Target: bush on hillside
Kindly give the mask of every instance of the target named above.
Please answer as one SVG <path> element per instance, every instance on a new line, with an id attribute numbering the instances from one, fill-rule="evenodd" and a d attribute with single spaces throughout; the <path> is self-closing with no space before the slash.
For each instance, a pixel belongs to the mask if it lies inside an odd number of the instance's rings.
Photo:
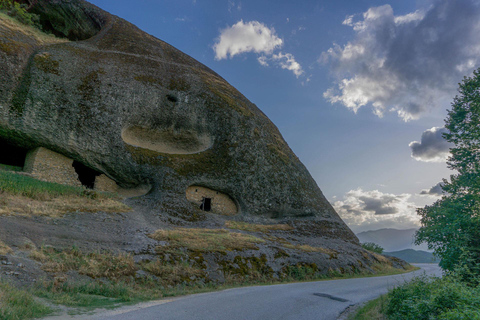
<path id="1" fill-rule="evenodd" d="M 381 254 L 383 253 L 384 249 L 384 248 L 379 245 L 372 242 L 366 242 L 361 244 L 364 249 Z"/>
<path id="2" fill-rule="evenodd" d="M 27 5 L 19 3 L 12 0 L 0 0 L 0 11 L 4 12 L 8 15 L 14 18 L 24 24 L 36 27 L 41 29 L 39 23 L 40 19 L 39 15 L 27 12 Z"/>

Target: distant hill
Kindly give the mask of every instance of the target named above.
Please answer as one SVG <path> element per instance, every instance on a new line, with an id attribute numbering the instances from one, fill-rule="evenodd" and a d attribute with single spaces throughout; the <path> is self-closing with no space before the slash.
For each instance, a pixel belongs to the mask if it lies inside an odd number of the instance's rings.
<path id="1" fill-rule="evenodd" d="M 402 230 L 389 228 L 382 229 L 362 232 L 357 234 L 357 236 L 361 243 L 372 242 L 377 244 L 384 248 L 384 251 L 391 252 L 398 251 L 406 249 L 412 249 L 426 251 L 430 251 L 425 243 L 419 246 L 414 245 L 414 236 L 417 229 L 406 229 Z"/>
<path id="2" fill-rule="evenodd" d="M 410 263 L 438 263 L 439 261 L 434 257 L 432 253 L 424 251 L 418 250 L 408 249 L 392 252 L 385 252 L 382 254 L 386 255 L 396 257 Z"/>

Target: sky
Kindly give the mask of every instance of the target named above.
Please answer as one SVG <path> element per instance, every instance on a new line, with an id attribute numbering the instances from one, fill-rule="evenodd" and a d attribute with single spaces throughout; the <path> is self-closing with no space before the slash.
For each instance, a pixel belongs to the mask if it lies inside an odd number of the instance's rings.
<path id="1" fill-rule="evenodd" d="M 440 182 L 455 172 L 448 170 L 446 160 L 451 146 L 443 138 L 445 118 L 462 79 L 478 67 L 480 56 L 480 6 L 479 0 L 402 0 L 388 1 L 366 0 L 320 0 L 314 1 L 268 0 L 90 0 L 94 5 L 129 21 L 148 33 L 170 44 L 211 68 L 258 106 L 276 125 L 291 148 L 305 165 L 329 201 L 354 232 L 387 228 L 405 229 L 419 227 L 419 221 L 415 208 L 431 204 L 441 196 Z"/>

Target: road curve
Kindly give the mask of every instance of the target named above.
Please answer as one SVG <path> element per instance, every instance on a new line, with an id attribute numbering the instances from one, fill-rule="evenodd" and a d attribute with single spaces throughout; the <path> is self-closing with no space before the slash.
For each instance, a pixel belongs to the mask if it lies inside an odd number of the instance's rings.
<path id="1" fill-rule="evenodd" d="M 270 319 L 295 320 L 299 319 L 308 320 L 336 319 L 347 307 L 373 299 L 386 292 L 393 287 L 411 279 L 413 277 L 425 273 L 429 275 L 441 276 L 441 269 L 436 264 L 416 264 L 421 270 L 401 275 L 324 281 L 248 287 L 231 289 L 215 292 L 193 295 L 160 301 L 145 307 L 128 307 L 94 315 L 89 315 L 88 319 L 103 320 L 155 320 L 159 319 L 178 320 L 214 320 L 218 319 L 241 320 L 266 320 Z M 75 316 L 71 319 L 80 319 Z"/>

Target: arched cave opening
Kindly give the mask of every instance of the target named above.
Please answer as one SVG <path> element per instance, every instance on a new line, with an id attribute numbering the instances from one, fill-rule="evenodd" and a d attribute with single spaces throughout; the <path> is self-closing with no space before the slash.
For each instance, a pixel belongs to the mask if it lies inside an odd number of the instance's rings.
<path id="1" fill-rule="evenodd" d="M 28 150 L 14 145 L 6 142 L 0 139 L 0 164 L 16 167 L 23 168 L 25 164 L 25 161 Z"/>
<path id="2" fill-rule="evenodd" d="M 73 166 L 74 167 L 80 181 L 82 185 L 86 187 L 86 188 L 93 189 L 95 185 L 95 180 L 97 176 L 101 175 L 101 173 L 93 169 L 92 169 L 77 161 L 73 161 L 72 167 Z"/>

